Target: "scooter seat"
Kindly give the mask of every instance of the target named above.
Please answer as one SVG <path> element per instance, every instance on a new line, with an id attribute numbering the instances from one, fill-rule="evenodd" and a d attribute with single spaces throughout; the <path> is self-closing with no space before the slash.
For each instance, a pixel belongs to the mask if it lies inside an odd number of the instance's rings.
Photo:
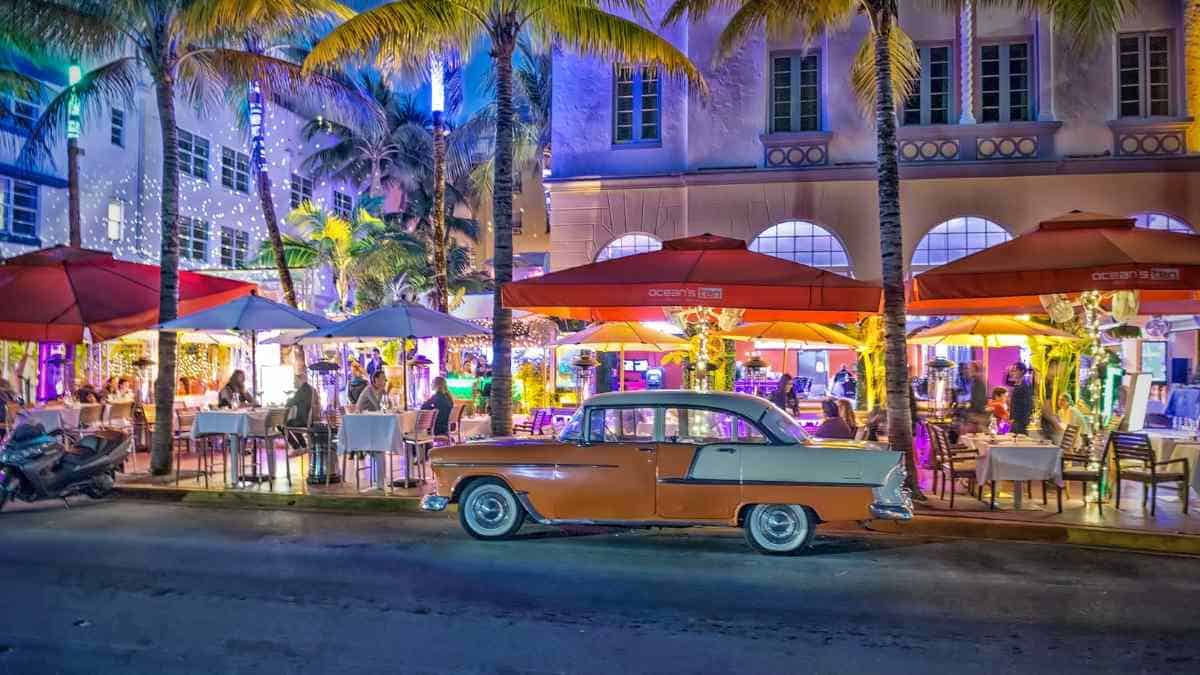
<path id="1" fill-rule="evenodd" d="M 113 430 L 96 430 L 83 437 L 75 446 L 74 454 L 85 456 L 101 453 L 108 453 L 120 446 L 127 438 L 125 433 Z"/>

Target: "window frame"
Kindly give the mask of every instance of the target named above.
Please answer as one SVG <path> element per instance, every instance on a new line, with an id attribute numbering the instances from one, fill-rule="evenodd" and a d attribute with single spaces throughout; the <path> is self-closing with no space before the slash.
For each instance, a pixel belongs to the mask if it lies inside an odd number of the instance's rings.
<path id="1" fill-rule="evenodd" d="M 611 260 L 638 254 L 662 250 L 662 240 L 655 235 L 643 232 L 628 232 L 615 237 L 597 251 L 592 262 L 601 262 L 607 260 Z M 645 237 L 657 243 L 657 247 L 641 249 L 637 244 L 628 246 L 622 245 L 617 248 L 622 250 L 632 248 L 632 252 L 621 254 L 623 255 L 602 257 L 610 249 L 619 242 L 627 238 L 635 238 L 638 237 Z"/>
<path id="2" fill-rule="evenodd" d="M 211 223 L 203 218 L 192 216 L 181 216 L 179 226 L 179 255 L 181 259 L 199 263 L 208 263 L 211 235 Z M 195 256 L 197 243 L 203 246 L 199 257 Z M 203 234 L 202 238 L 195 236 L 198 227 Z"/>
<path id="3" fill-rule="evenodd" d="M 289 202 L 291 209 L 298 209 L 305 201 L 312 203 L 315 189 L 315 181 L 312 177 L 296 173 L 290 173 L 289 196 Z"/>
<path id="4" fill-rule="evenodd" d="M 660 411 L 660 422 L 658 426 L 660 442 L 667 444 L 693 446 L 698 448 L 713 445 L 721 445 L 725 444 L 767 446 L 780 445 L 779 440 L 764 427 L 759 422 L 734 411 L 723 408 L 693 404 L 662 404 L 658 406 Z M 695 443 L 683 441 L 676 435 L 672 441 L 666 434 L 666 414 L 669 409 L 684 409 L 728 415 L 745 424 L 762 438 L 761 442 L 746 440 L 737 437 L 727 440 L 720 440 L 703 443 Z"/>
<path id="5" fill-rule="evenodd" d="M 0 104 L 5 112 L 1 126 L 4 129 L 22 135 L 29 135 L 43 112 L 43 107 L 37 103 L 17 96 L 11 93 L 0 96 Z M 18 115 L 17 110 L 18 104 L 29 107 L 33 111 L 32 115 Z"/>
<path id="6" fill-rule="evenodd" d="M 0 175 L 0 208 L 3 212 L 0 216 L 0 233 L 10 237 L 25 239 L 35 239 L 39 236 L 41 209 L 42 204 L 39 186 L 35 183 L 21 180 L 8 175 Z M 32 213 L 31 232 L 18 232 L 14 229 L 17 212 Z M 17 204 L 18 191 L 23 191 L 22 199 L 32 200 L 32 206 Z"/>
<path id="7" fill-rule="evenodd" d="M 109 241 L 119 241 L 123 238 L 124 234 L 126 219 L 126 205 L 124 201 L 115 198 L 109 200 L 106 206 L 105 217 L 105 223 L 106 227 L 105 231 L 106 237 Z M 113 215 L 114 207 L 118 207 L 120 214 L 119 219 L 114 220 Z"/>
<path id="8" fill-rule="evenodd" d="M 221 182 L 222 186 L 236 192 L 244 194 L 250 194 L 250 164 L 249 155 L 229 146 L 223 145 L 221 155 Z"/>
<path id="9" fill-rule="evenodd" d="M 210 139 L 177 127 L 177 150 L 178 172 L 206 182 L 210 181 L 211 144 Z M 197 156 L 196 149 L 202 146 L 196 141 L 203 141 L 204 155 L 202 165 Z M 198 166 L 203 166 L 203 175 L 199 175 Z M 184 150 L 185 136 L 187 138 L 188 150 Z"/>
<path id="10" fill-rule="evenodd" d="M 1026 123 L 1037 120 L 1037 63 L 1034 37 L 1025 35 L 982 40 L 977 40 L 975 59 L 976 64 L 975 81 L 975 112 L 980 123 L 991 124 Z M 1012 45 L 1024 45 L 1026 49 L 1026 88 L 1027 102 L 1025 107 L 1026 119 L 1014 121 L 1011 117 L 1011 76 L 1011 49 Z M 986 120 L 984 113 L 984 88 L 983 58 L 984 48 L 997 47 L 1000 70 L 997 75 L 1000 85 L 998 93 L 999 120 Z"/>
<path id="11" fill-rule="evenodd" d="M 663 131 L 663 77 L 662 70 L 656 66 L 627 63 L 615 63 L 612 72 L 612 85 L 610 90 L 612 101 L 611 113 L 612 117 L 611 138 L 613 147 L 636 147 L 661 146 Z M 629 139 L 620 139 L 618 118 L 621 111 L 619 102 L 618 87 L 621 83 L 620 76 L 622 68 L 630 68 L 633 72 L 631 79 L 631 135 Z M 654 69 L 656 76 L 655 105 L 654 109 L 656 133 L 654 137 L 648 138 L 643 135 L 645 130 L 646 96 L 644 92 L 647 71 Z"/>
<path id="12" fill-rule="evenodd" d="M 800 219 L 789 219 L 774 224 L 760 232 L 747 243 L 747 249 L 758 253 L 820 269 L 828 270 L 848 276 L 853 276 L 853 262 L 843 239 L 831 229 L 810 220 Z M 777 242 L 774 248 L 774 252 L 761 250 L 762 246 L 755 247 L 761 239 L 765 240 L 808 240 L 811 247 L 805 252 L 793 247 L 791 251 L 795 254 L 806 252 L 812 257 L 808 262 L 781 254 Z M 787 235 L 773 234 L 781 227 L 789 224 L 802 224 L 811 227 L 810 234 L 797 234 Z M 831 261 L 837 255 L 843 256 L 846 261 L 844 265 L 831 263 L 827 264 L 817 263 L 816 255 L 829 252 Z M 828 251 L 818 250 L 810 244 L 819 238 L 824 239 L 827 236 L 840 250 L 831 247 Z M 820 234 L 814 231 L 820 229 Z"/>
<path id="13" fill-rule="evenodd" d="M 932 41 L 915 44 L 921 64 L 915 93 L 906 100 L 899 102 L 897 113 L 899 125 L 909 127 L 932 126 L 944 126 L 958 123 L 958 102 L 959 66 L 956 56 L 957 45 L 952 41 Z M 933 49 L 947 49 L 947 92 L 946 122 L 932 122 L 931 81 L 930 66 Z M 905 118 L 910 109 L 909 103 L 915 96 L 919 102 L 919 122 L 907 122 Z"/>
<path id="14" fill-rule="evenodd" d="M 1114 41 L 1115 112 L 1118 119 L 1138 119 L 1169 118 L 1177 115 L 1180 84 L 1180 77 L 1175 32 L 1171 29 L 1119 32 Z M 1152 113 L 1153 102 L 1150 96 L 1150 49 L 1149 44 L 1151 38 L 1164 38 L 1167 46 L 1166 59 L 1167 85 L 1166 112 L 1161 114 Z M 1123 70 L 1121 62 L 1122 53 L 1122 42 L 1126 39 L 1138 39 L 1138 81 L 1137 85 L 1139 113 L 1126 115 L 1123 111 L 1123 106 L 1121 74 Z"/>
<path id="15" fill-rule="evenodd" d="M 616 444 L 636 445 L 641 444 L 657 444 L 662 436 L 661 432 L 663 415 L 663 406 L 656 404 L 626 404 L 622 405 L 599 405 L 587 407 L 583 436 L 585 445 Z M 614 410 L 648 410 L 652 412 L 652 430 L 649 439 L 640 438 L 629 440 L 608 440 L 604 437 L 598 440 L 592 439 L 592 421 L 595 413 L 606 413 Z"/>
<path id="16" fill-rule="evenodd" d="M 346 220 L 350 220 L 353 214 L 354 206 L 354 199 L 347 193 L 334 189 L 332 192 L 332 210 L 334 214 Z M 344 199 L 349 205 L 345 207 L 340 202 Z"/>
<path id="17" fill-rule="evenodd" d="M 1015 237 L 1004 225 L 983 216 L 965 214 L 954 216 L 936 224 L 921 235 L 908 260 L 909 276 L 915 276 L 927 270 L 962 258 L 1011 240 Z M 985 244 L 982 248 L 972 249 L 970 228 L 972 220 L 985 222 L 985 231 L 981 233 L 985 239 Z M 935 262 L 917 262 L 916 258 L 922 251 L 922 247 L 927 241 L 931 243 L 926 248 L 926 260 L 928 260 L 930 251 L 947 251 L 947 260 Z M 962 234 L 965 243 L 963 247 L 953 246 L 949 238 L 959 234 L 949 231 L 948 225 L 962 219 L 965 230 Z M 989 233 L 986 224 L 995 225 L 1006 237 L 992 244 L 986 243 Z M 928 237 L 935 235 L 946 238 L 946 246 L 939 248 L 933 248 L 934 241 Z M 961 255 L 950 257 L 951 252 L 964 251 Z M 946 231 L 936 232 L 941 227 L 947 227 Z"/>
<path id="18" fill-rule="evenodd" d="M 110 110 L 110 143 L 115 146 L 125 148 L 125 124 L 126 118 L 124 109 L 113 106 Z"/>
<path id="19" fill-rule="evenodd" d="M 769 134 L 808 133 L 824 131 L 826 122 L 824 75 L 824 56 L 821 49 L 815 47 L 807 50 L 787 50 L 773 51 L 768 54 L 768 77 L 767 128 Z M 789 81 L 788 86 L 789 96 L 788 129 L 780 129 L 777 125 L 777 121 L 782 118 L 776 114 L 776 92 L 781 88 L 775 85 L 776 63 L 780 59 L 789 59 Z M 804 128 L 803 120 L 806 116 L 801 112 L 805 101 L 803 95 L 804 89 L 811 87 L 815 93 L 815 121 L 812 128 Z M 804 62 L 810 58 L 815 59 L 815 85 L 806 85 L 801 82 L 804 71 Z"/>
<path id="20" fill-rule="evenodd" d="M 245 267 L 249 259 L 249 233 L 244 230 L 228 226 L 221 226 L 220 235 L 219 262 L 222 267 L 230 269 L 241 269 Z M 239 249 L 242 255 L 239 261 Z M 229 252 L 228 258 L 226 254 L 227 248 Z M 227 245 L 227 236 L 229 240 Z"/>

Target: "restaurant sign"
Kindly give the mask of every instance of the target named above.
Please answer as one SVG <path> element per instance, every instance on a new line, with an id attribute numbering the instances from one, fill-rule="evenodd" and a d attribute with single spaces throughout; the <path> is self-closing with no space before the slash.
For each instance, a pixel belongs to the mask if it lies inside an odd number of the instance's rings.
<path id="1" fill-rule="evenodd" d="M 725 290 L 721 287 L 652 287 L 646 290 L 648 297 L 657 300 L 667 299 L 675 301 L 684 300 L 723 300 Z"/>
<path id="2" fill-rule="evenodd" d="M 1136 281 L 1169 282 L 1176 282 L 1181 280 L 1181 271 L 1177 268 L 1154 268 L 1150 269 L 1118 270 L 1095 272 L 1091 275 L 1093 281 L 1119 282 Z"/>

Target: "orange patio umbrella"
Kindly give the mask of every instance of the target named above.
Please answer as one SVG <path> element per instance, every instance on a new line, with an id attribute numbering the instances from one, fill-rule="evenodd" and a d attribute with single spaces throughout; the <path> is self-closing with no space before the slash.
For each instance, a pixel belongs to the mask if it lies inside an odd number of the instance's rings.
<path id="1" fill-rule="evenodd" d="M 1034 231 L 916 275 L 910 283 L 910 314 L 1006 314 L 1045 313 L 1039 296 L 1097 291 L 1140 291 L 1142 313 L 1191 313 L 1200 311 L 1200 236 L 1173 232 L 1136 228 L 1134 219 L 1075 211 L 1041 223 Z"/>
<path id="2" fill-rule="evenodd" d="M 882 293 L 879 284 L 860 281 L 831 272 L 748 250 L 745 241 L 708 234 L 666 241 L 661 250 L 593 263 L 503 285 L 501 298 L 506 307 L 566 318 L 607 321 L 616 320 L 661 320 L 667 307 L 734 308 L 744 310 L 742 318 L 748 321 L 794 320 L 834 323 L 852 321 L 879 311 Z"/>
<path id="3" fill-rule="evenodd" d="M 599 351 L 619 351 L 621 363 L 619 369 L 619 389 L 624 391 L 624 356 L 626 350 L 662 352 L 688 349 L 690 344 L 689 340 L 644 326 L 637 322 L 620 321 L 596 324 L 576 333 L 567 335 L 556 341 L 556 345 L 567 345 L 592 349 Z"/>

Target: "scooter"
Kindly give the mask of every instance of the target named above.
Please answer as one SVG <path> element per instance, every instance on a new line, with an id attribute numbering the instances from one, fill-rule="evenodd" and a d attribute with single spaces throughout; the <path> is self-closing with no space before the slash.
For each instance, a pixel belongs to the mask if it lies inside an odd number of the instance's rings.
<path id="1" fill-rule="evenodd" d="M 104 497 L 113 489 L 116 471 L 121 468 L 132 447 L 132 435 L 116 430 L 98 430 L 89 432 L 69 447 L 60 439 L 47 434 L 43 426 L 37 423 L 25 423 L 13 430 L 0 450 L 0 510 L 13 498 L 29 502 L 45 499 L 64 499 L 68 496 L 82 493 L 94 498 Z"/>

